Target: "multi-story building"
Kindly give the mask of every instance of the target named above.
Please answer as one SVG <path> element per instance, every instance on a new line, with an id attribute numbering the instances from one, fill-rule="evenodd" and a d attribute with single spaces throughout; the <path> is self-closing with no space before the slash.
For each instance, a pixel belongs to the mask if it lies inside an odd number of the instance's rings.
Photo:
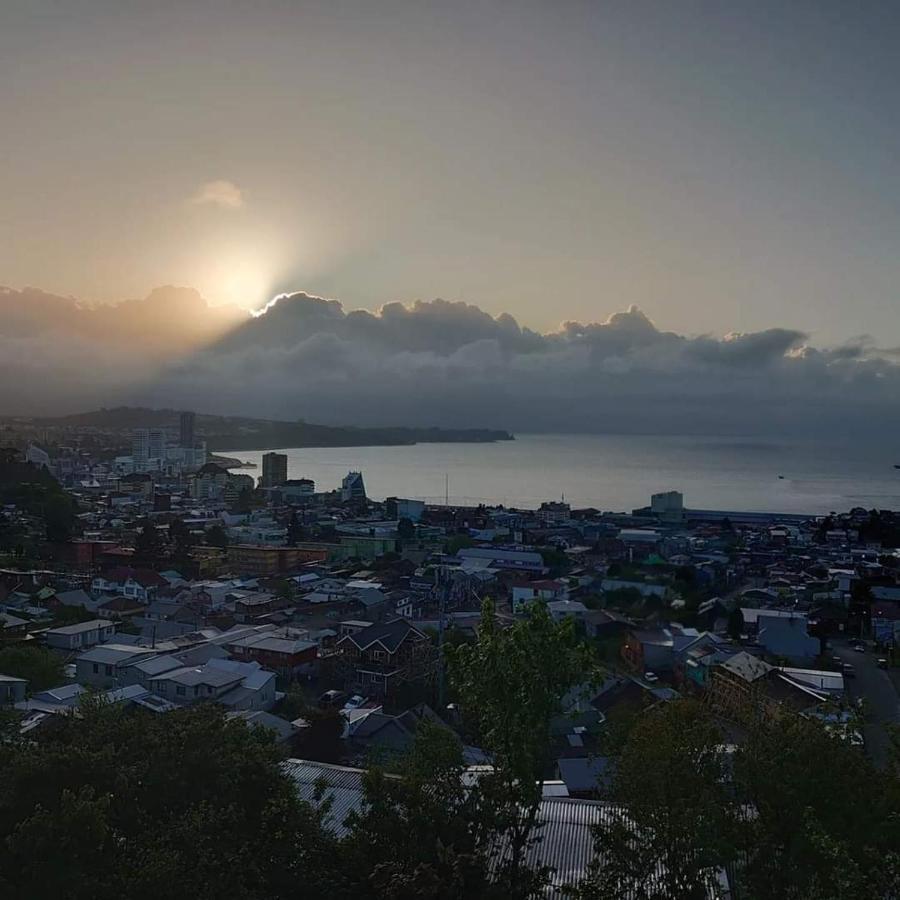
<path id="1" fill-rule="evenodd" d="M 383 696 L 390 694 L 404 683 L 424 678 L 429 672 L 433 659 L 432 644 L 426 634 L 404 619 L 397 619 L 383 624 L 373 624 L 352 633 L 345 633 L 336 644 L 345 681 L 349 687 L 371 694 Z"/>
<path id="2" fill-rule="evenodd" d="M 268 488 L 283 484 L 287 481 L 287 455 L 282 453 L 270 452 L 262 455 L 262 474 L 260 486 L 264 488 Z"/>
<path id="3" fill-rule="evenodd" d="M 351 471 L 344 478 L 342 482 L 341 495 L 342 501 L 346 502 L 353 501 L 362 501 L 366 500 L 366 491 L 363 479 L 362 473 Z"/>
<path id="4" fill-rule="evenodd" d="M 132 442 L 132 457 L 134 461 L 135 469 L 148 464 L 150 460 L 162 459 L 165 455 L 166 445 L 166 430 L 162 428 L 140 428 L 134 430 Z"/>
<path id="5" fill-rule="evenodd" d="M 243 544 L 229 546 L 227 553 L 229 567 L 242 574 L 255 575 L 270 575 L 293 570 L 308 562 L 325 562 L 329 556 L 329 547 L 285 547 Z"/>

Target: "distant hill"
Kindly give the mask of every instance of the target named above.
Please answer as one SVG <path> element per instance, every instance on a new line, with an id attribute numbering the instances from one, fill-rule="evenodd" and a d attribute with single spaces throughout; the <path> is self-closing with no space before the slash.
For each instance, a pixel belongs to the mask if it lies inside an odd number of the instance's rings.
<path id="1" fill-rule="evenodd" d="M 487 443 L 514 439 L 512 434 L 504 430 L 486 429 L 454 429 L 399 427 L 362 428 L 350 426 L 329 426 L 313 424 L 300 420 L 295 422 L 197 414 L 195 429 L 197 436 L 206 440 L 209 450 L 262 450 L 293 447 L 341 447 L 409 445 L 419 443 Z M 61 427 L 88 427 L 112 431 L 127 430 L 145 426 L 178 427 L 180 411 L 168 409 L 152 409 L 136 407 L 117 407 L 61 417 L 34 420 L 42 425 Z"/>

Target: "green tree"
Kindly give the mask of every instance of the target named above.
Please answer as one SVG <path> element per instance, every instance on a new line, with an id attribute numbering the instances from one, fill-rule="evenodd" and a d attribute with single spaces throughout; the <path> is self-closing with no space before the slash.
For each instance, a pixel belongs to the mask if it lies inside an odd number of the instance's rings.
<path id="1" fill-rule="evenodd" d="M 44 647 L 30 644 L 3 648 L 0 652 L 0 674 L 23 678 L 29 682 L 29 690 L 33 692 L 41 691 L 64 683 L 65 677 L 62 657 Z"/>
<path id="2" fill-rule="evenodd" d="M 363 876 L 363 895 L 381 900 L 410 900 L 429 897 L 450 900 L 463 897 L 502 898 L 513 896 L 490 878 L 490 854 L 495 848 L 494 814 L 478 784 L 466 784 L 461 744 L 449 729 L 427 722 L 419 726 L 411 752 L 399 762 L 400 777 L 388 775 L 377 767 L 366 774 L 364 807 L 349 817 L 350 836 L 344 848 L 350 868 Z"/>
<path id="3" fill-rule="evenodd" d="M 594 662 L 585 646 L 579 641 L 572 618 L 556 624 L 543 604 L 532 605 L 526 617 L 505 630 L 498 625 L 492 600 L 483 602 L 482 615 L 475 642 L 446 649 L 450 675 L 466 723 L 476 741 L 493 755 L 494 772 L 482 780 L 482 788 L 492 801 L 497 816 L 504 820 L 509 847 L 498 873 L 512 896 L 526 896 L 533 875 L 525 865 L 525 855 L 534 838 L 534 827 L 542 793 L 542 783 L 552 768 L 551 722 L 563 712 L 562 698 L 571 687 L 594 677 Z"/>
<path id="4" fill-rule="evenodd" d="M 734 776 L 737 799 L 754 814 L 748 817 L 741 837 L 745 863 L 739 872 L 746 895 L 762 900 L 803 900 L 897 896 L 900 891 L 900 818 L 900 784 L 894 774 L 877 772 L 859 750 L 830 733 L 820 723 L 806 718 L 785 716 L 775 723 L 752 731 L 748 740 L 735 755 Z"/>
<path id="5" fill-rule="evenodd" d="M 206 542 L 209 546 L 216 547 L 223 550 L 227 549 L 229 542 L 228 536 L 222 525 L 218 524 L 213 524 L 206 532 L 205 538 Z"/>
<path id="6" fill-rule="evenodd" d="M 60 717 L 56 728 L 36 741 L 0 743 L 0 769 L 3 773 L 3 789 L 0 793 L 0 871 L 4 898 L 53 897 L 100 900 L 126 897 L 147 900 L 161 896 L 255 900 L 296 898 L 299 883 L 310 896 L 341 896 L 345 876 L 337 867 L 337 845 L 322 828 L 319 815 L 299 801 L 293 782 L 279 770 L 279 753 L 269 732 L 226 719 L 223 710 L 210 705 L 180 710 L 161 716 L 90 701 L 81 708 L 81 717 Z"/>
<path id="7" fill-rule="evenodd" d="M 293 511 L 287 527 L 286 541 L 287 546 L 296 547 L 301 542 L 305 540 L 305 533 L 302 525 L 299 520 L 296 511 Z"/>
<path id="8" fill-rule="evenodd" d="M 134 551 L 136 561 L 145 565 L 156 565 L 160 560 L 164 550 L 164 542 L 159 532 L 150 520 L 144 518 L 136 534 Z"/>
<path id="9" fill-rule="evenodd" d="M 416 529 L 412 520 L 407 517 L 403 517 L 398 520 L 397 527 L 397 534 L 400 541 L 404 544 L 414 540 L 416 535 Z"/>
<path id="10" fill-rule="evenodd" d="M 734 857 L 735 808 L 726 788 L 727 767 L 720 732 L 702 706 L 694 700 L 683 700 L 652 709 L 635 723 L 617 760 L 613 786 L 613 803 L 594 835 L 596 847 L 602 848 L 583 883 L 577 887 L 577 896 L 586 900 L 627 896 L 642 900 L 669 898 L 706 900 L 719 870 Z"/>

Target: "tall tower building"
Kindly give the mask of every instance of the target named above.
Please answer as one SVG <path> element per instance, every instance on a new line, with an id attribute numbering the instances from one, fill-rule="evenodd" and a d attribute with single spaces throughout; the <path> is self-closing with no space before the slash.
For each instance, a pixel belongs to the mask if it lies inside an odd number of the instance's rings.
<path id="1" fill-rule="evenodd" d="M 195 413 L 191 411 L 185 411 L 180 414 L 180 439 L 179 446 L 183 448 L 193 448 L 195 444 Z"/>
<path id="2" fill-rule="evenodd" d="M 264 488 L 273 487 L 282 484 L 287 481 L 287 455 L 273 452 L 269 452 L 262 455 L 262 474 L 260 486 Z"/>

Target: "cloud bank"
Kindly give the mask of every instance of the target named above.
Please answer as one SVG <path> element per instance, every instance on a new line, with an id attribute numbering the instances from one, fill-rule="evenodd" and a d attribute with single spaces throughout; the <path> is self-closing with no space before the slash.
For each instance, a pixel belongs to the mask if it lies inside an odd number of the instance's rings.
<path id="1" fill-rule="evenodd" d="M 474 305 L 440 300 L 410 304 L 389 303 L 376 313 L 345 309 L 340 302 L 299 293 L 278 297 L 256 316 L 208 308 L 194 291 L 170 288 L 110 309 L 86 310 L 73 301 L 33 292 L 0 292 L 0 319 L 0 410 L 17 413 L 74 411 L 95 404 L 132 403 L 194 407 L 198 410 L 346 424 L 390 424 L 505 427 L 515 431 L 758 434 L 854 434 L 866 439 L 900 435 L 900 371 L 895 350 L 878 350 L 871 338 L 861 337 L 834 348 L 813 348 L 803 332 L 778 327 L 752 333 L 688 336 L 660 330 L 636 306 L 596 323 L 564 322 L 556 332 L 542 334 L 521 326 L 511 315 L 491 316 Z M 190 309 L 194 328 L 187 337 L 179 308 Z"/>
<path id="2" fill-rule="evenodd" d="M 210 205 L 225 209 L 240 209 L 244 204 L 244 198 L 241 189 L 231 181 L 225 180 L 216 180 L 205 183 L 201 186 L 191 199 L 192 205 Z"/>

